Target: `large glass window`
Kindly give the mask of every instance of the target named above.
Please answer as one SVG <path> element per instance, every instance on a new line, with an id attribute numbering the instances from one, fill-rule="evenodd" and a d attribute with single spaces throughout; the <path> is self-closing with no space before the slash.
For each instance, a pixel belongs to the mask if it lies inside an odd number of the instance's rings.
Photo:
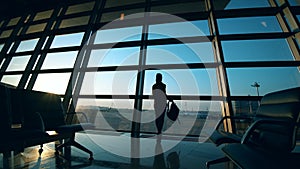
<path id="1" fill-rule="evenodd" d="M 152 86 L 155 82 L 156 73 L 162 73 L 163 77 L 163 81 L 166 85 L 167 94 L 172 95 L 179 95 L 183 97 L 187 95 L 208 95 L 210 96 L 215 95 L 219 95 L 217 86 L 216 71 L 215 69 L 179 69 L 177 70 L 172 69 L 168 70 L 147 70 L 145 74 L 144 89 L 144 95 L 152 95 Z"/>
<path id="2" fill-rule="evenodd" d="M 115 66 L 136 65 L 138 65 L 139 59 L 139 47 L 132 47 L 128 48 L 119 48 L 105 49 L 93 50 L 91 53 L 91 55 L 88 63 L 88 67 L 92 67 Z"/>
<path id="3" fill-rule="evenodd" d="M 173 38 L 188 37 L 201 36 L 205 36 L 209 35 L 208 22 L 207 20 L 200 20 L 202 21 L 182 22 L 170 23 L 162 24 L 150 25 L 149 28 L 149 39 L 154 39 Z M 185 31 L 188 29 L 190 31 Z"/>
<path id="4" fill-rule="evenodd" d="M 79 99 L 77 104 L 76 111 L 83 112 L 85 112 L 90 122 L 94 123 L 96 129 L 105 130 L 115 131 L 119 130 L 124 131 L 130 131 L 131 129 L 133 109 L 134 105 L 134 101 L 133 100 L 125 99 L 97 99 L 99 100 L 93 99 Z"/>
<path id="5" fill-rule="evenodd" d="M 2 84 L 3 83 L 9 84 L 13 86 L 18 86 L 18 84 L 22 76 L 23 75 L 4 75 L 1 80 Z"/>
<path id="6" fill-rule="evenodd" d="M 24 71 L 30 58 L 30 56 L 21 56 L 19 57 L 13 57 L 10 62 L 6 71 Z"/>
<path id="7" fill-rule="evenodd" d="M 180 136 L 184 136 L 187 134 L 201 137 L 199 139 L 207 140 L 208 138 L 214 130 L 214 126 L 217 124 L 221 117 L 221 101 L 214 101 L 192 100 L 175 100 L 176 104 L 179 108 L 181 110 L 178 118 L 180 122 L 176 121 L 176 122 L 171 121 L 167 118 L 165 118 L 163 129 L 163 132 L 168 134 Z M 157 133 L 155 122 L 156 116 L 155 118 L 154 104 L 153 100 L 143 100 L 143 109 L 141 119 L 141 132 L 150 132 Z"/>
<path id="8" fill-rule="evenodd" d="M 295 6 L 299 6 L 300 4 L 299 0 L 288 0 L 290 4 L 291 5 Z"/>
<path id="9" fill-rule="evenodd" d="M 38 24 L 29 26 L 26 32 L 26 34 L 38 32 L 40 32 L 44 31 L 45 27 L 46 27 L 46 23 L 41 23 L 43 24 Z"/>
<path id="10" fill-rule="evenodd" d="M 61 21 L 60 28 L 64 28 L 76 26 L 87 25 L 89 21 L 89 18 L 91 17 L 87 16 L 81 16 L 83 17 L 78 17 L 69 19 L 65 19 Z"/>
<path id="11" fill-rule="evenodd" d="M 80 46 L 84 33 L 82 32 L 78 33 L 70 34 L 59 35 L 55 36 L 55 37 L 53 41 L 53 43 L 52 43 L 50 48 L 68 47 L 73 46 Z"/>
<path id="12" fill-rule="evenodd" d="M 88 11 L 91 11 L 93 9 L 95 2 L 90 2 L 86 3 L 80 4 L 69 6 L 66 12 L 66 15 L 76 13 Z"/>
<path id="13" fill-rule="evenodd" d="M 52 16 L 53 10 L 50 10 L 46 11 L 38 12 L 34 18 L 34 21 L 36 21 L 44 19 L 50 18 L 51 14 Z"/>
<path id="14" fill-rule="evenodd" d="M 74 65 L 76 57 L 78 52 L 76 51 L 70 51 L 72 52 L 68 52 L 52 53 L 48 53 L 45 59 L 41 69 L 51 69 L 68 68 L 72 68 Z"/>
<path id="15" fill-rule="evenodd" d="M 232 95 L 237 96 L 241 95 L 242 96 L 256 96 L 258 95 L 262 96 L 268 93 L 275 91 L 289 88 L 298 87 L 300 86 L 300 75 L 298 67 L 273 67 L 269 68 L 228 68 L 227 71 L 230 90 Z M 256 81 L 260 86 L 257 93 L 256 88 L 252 86 Z"/>
<path id="16" fill-rule="evenodd" d="M 12 18 L 7 25 L 8 26 L 10 26 L 17 25 L 17 24 L 21 18 L 22 17 L 15 17 L 17 18 Z"/>
<path id="17" fill-rule="evenodd" d="M 281 61 L 290 61 L 294 60 L 293 54 L 292 53 L 286 40 L 287 39 L 266 39 L 264 40 L 251 40 L 229 41 L 223 41 L 222 44 L 223 49 L 226 62 L 227 61 Z"/>
<path id="18" fill-rule="evenodd" d="M 5 38 L 9 37 L 12 33 L 13 30 L 6 30 L 2 32 L 0 38 Z"/>
<path id="19" fill-rule="evenodd" d="M 219 19 L 217 20 L 218 22 L 220 34 L 232 34 L 259 33 L 263 33 L 278 32 L 282 32 L 281 28 L 275 16 L 267 16 L 263 17 L 253 17 L 233 18 Z"/>
<path id="20" fill-rule="evenodd" d="M 135 91 L 137 71 L 106 71 L 104 72 L 90 72 L 86 73 L 84 78 L 83 83 L 81 90 L 81 94 L 96 95 L 134 95 Z"/>
<path id="21" fill-rule="evenodd" d="M 144 17 L 144 8 L 139 8 L 135 9 L 127 9 L 115 11 L 113 12 L 103 13 L 101 17 L 101 21 L 102 23 L 109 22 L 116 20 L 117 20 L 134 19 Z"/>
<path id="22" fill-rule="evenodd" d="M 20 17 L 6 18 L 0 21 L 0 49 L 7 54 L 1 58 L 1 82 L 18 86 L 20 79 L 25 83 L 25 88 L 65 95 L 67 87 L 79 98 L 76 109 L 88 112 L 88 117 L 93 120 L 96 125 L 96 129 L 130 131 L 132 120 L 140 116 L 133 117 L 136 113 L 135 107 L 142 111 L 136 114 L 141 115 L 141 132 L 156 132 L 154 121 L 155 115 L 153 107 L 152 86 L 155 82 L 155 77 L 158 72 L 163 74 L 163 81 L 167 86 L 167 94 L 174 97 L 177 104 L 181 110 L 179 117 L 181 125 L 166 120 L 164 132 L 173 135 L 185 135 L 208 136 L 213 130 L 218 119 L 225 110 L 223 104 L 228 99 L 231 103 L 233 112 L 225 112 L 237 114 L 252 113 L 258 108 L 257 94 L 261 96 L 273 91 L 300 86 L 300 71 L 298 61 L 297 48 L 299 44 L 299 15 L 297 11 L 299 4 L 299 0 L 274 0 L 274 7 L 269 0 L 190 0 L 186 1 L 174 0 L 126 0 L 120 1 L 112 0 L 98 1 L 61 4 L 52 9 L 33 11 Z M 83 37 L 88 37 L 90 45 L 78 56 L 83 41 Z M 74 65 L 81 67 L 79 74 L 85 77 L 72 76 Z M 69 86 L 70 77 L 76 78 L 76 84 L 71 84 L 82 89 L 76 90 Z M 207 11 L 206 2 L 211 2 L 214 11 Z M 36 38 L 40 35 L 46 36 L 46 40 L 41 42 Z M 29 62 L 32 70 L 25 71 Z M 41 50 L 35 50 L 37 45 L 42 46 Z M 214 33 L 219 29 L 220 37 Z M 254 87 L 255 82 L 259 84 L 259 88 Z M 221 95 L 228 91 L 228 97 Z M 51 46 L 46 46 L 47 42 L 52 42 Z M 143 96 L 135 96 L 137 92 Z M 150 20 L 144 21 L 145 16 Z M 209 14 L 214 14 L 212 19 Z M 222 71 L 226 71 L 224 77 Z M 92 17 L 94 21 L 89 22 Z"/>
<path id="23" fill-rule="evenodd" d="M 38 41 L 38 39 L 30 39 L 32 40 L 27 40 L 21 41 L 21 42 L 16 51 L 17 52 L 31 51 L 34 50 L 35 47 Z"/>
<path id="24" fill-rule="evenodd" d="M 213 0 L 214 5 L 217 10 L 237 9 L 246 8 L 255 8 L 266 7 L 270 7 L 268 0 L 250 0 L 252 1 L 244 0 L 225 0 L 223 1 Z"/>
<path id="25" fill-rule="evenodd" d="M 195 63 L 199 63 L 214 62 L 214 57 L 212 47 L 212 43 L 208 42 L 206 43 L 196 43 L 182 44 L 164 45 L 148 46 L 147 51 L 146 64 L 182 64 Z"/>
<path id="26" fill-rule="evenodd" d="M 132 41 L 141 40 L 142 31 L 142 27 L 140 26 L 136 27 L 130 27 L 114 29 L 108 29 L 98 30 L 95 36 L 95 44 L 111 43 L 118 42 Z"/>
<path id="27" fill-rule="evenodd" d="M 71 73 L 47 73 L 43 74 L 39 74 L 34 85 L 33 90 L 48 92 L 58 94 L 65 94 L 66 89 L 68 84 Z"/>

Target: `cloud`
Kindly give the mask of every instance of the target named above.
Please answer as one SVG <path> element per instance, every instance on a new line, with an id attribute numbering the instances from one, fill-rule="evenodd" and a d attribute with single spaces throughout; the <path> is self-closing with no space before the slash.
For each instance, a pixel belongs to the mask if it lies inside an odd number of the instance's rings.
<path id="1" fill-rule="evenodd" d="M 267 23 L 264 21 L 262 21 L 261 24 L 265 27 L 267 27 Z"/>

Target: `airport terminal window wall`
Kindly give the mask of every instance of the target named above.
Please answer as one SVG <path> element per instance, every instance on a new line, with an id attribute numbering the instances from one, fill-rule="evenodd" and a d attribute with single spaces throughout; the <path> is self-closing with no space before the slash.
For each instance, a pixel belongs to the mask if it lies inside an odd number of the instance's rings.
<path id="1" fill-rule="evenodd" d="M 299 30 L 300 2 L 296 0 L 255 0 L 251 1 L 237 0 L 220 1 L 214 0 L 190 0 L 183 2 L 179 0 L 134 0 L 117 2 L 112 0 L 83 0 L 71 2 L 63 1 L 55 7 L 47 10 L 33 12 L 18 16 L 3 17 L 0 21 L 0 81 L 21 88 L 50 92 L 62 95 L 64 99 L 64 106 L 70 111 L 84 111 L 100 130 L 132 132 L 133 134 L 146 133 L 155 133 L 153 102 L 151 95 L 151 87 L 155 80 L 155 75 L 158 71 L 163 74 L 168 96 L 173 98 L 181 109 L 180 118 L 181 123 L 166 121 L 164 132 L 173 135 L 185 135 L 202 136 L 212 131 L 215 124 L 222 115 L 245 114 L 254 114 L 258 106 L 261 96 L 273 91 L 300 86 L 299 65 Z"/>

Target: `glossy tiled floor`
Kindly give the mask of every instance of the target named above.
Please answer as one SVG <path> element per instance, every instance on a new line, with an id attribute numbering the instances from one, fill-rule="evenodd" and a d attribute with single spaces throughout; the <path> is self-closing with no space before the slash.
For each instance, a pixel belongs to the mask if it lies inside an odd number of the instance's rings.
<path id="1" fill-rule="evenodd" d="M 160 138 L 156 138 L 156 136 L 144 136 L 139 139 L 133 139 L 129 137 L 129 134 L 107 134 L 103 133 L 99 134 L 91 133 L 87 134 L 81 133 L 76 134 L 76 140 L 94 152 L 94 160 L 90 162 L 87 154 L 76 148 L 72 148 L 71 155 L 71 160 L 67 160 L 63 157 L 54 155 L 54 149 L 55 143 L 51 143 L 44 145 L 44 151 L 40 157 L 38 153 L 39 146 L 27 148 L 24 152 L 20 153 L 9 159 L 9 161 L 11 168 L 32 168 L 36 169 L 41 168 L 45 169 L 60 168 L 81 168 L 118 169 L 128 169 L 126 168 L 141 169 L 153 168 L 160 169 L 179 169 L 200 169 L 205 168 L 205 162 L 218 157 L 222 157 L 222 152 L 214 144 L 207 142 L 203 143 L 196 139 L 180 139 L 168 136 L 163 136 Z M 232 163 L 223 163 L 211 167 L 211 169 L 236 168 Z M 176 155 L 180 158 L 172 157 L 171 153 Z M 1 154 L 1 167 L 3 163 Z"/>

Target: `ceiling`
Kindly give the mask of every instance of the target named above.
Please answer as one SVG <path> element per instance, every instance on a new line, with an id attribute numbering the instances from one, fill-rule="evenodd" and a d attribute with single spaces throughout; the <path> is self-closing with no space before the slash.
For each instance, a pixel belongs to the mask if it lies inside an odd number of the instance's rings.
<path id="1" fill-rule="evenodd" d="M 23 13 L 27 13 L 31 11 L 39 11 L 52 8 L 56 6 L 57 4 L 67 0 L 9 0 L 7 1 L 0 1 L 2 2 L 0 6 L 0 16 L 4 17 L 15 16 L 19 16 L 23 14 Z"/>

